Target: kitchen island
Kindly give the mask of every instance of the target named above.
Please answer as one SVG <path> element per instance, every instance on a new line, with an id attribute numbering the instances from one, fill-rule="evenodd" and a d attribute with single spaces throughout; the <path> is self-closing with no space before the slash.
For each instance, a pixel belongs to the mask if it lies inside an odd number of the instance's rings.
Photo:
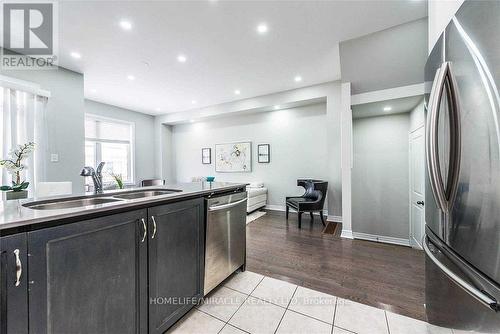
<path id="1" fill-rule="evenodd" d="M 205 234 L 205 198 L 223 194 L 240 193 L 245 190 L 245 184 L 220 183 L 202 183 L 174 184 L 160 187 L 148 187 L 56 198 L 3 202 L 0 208 L 0 333 L 163 333 L 197 303 L 203 297 Z"/>

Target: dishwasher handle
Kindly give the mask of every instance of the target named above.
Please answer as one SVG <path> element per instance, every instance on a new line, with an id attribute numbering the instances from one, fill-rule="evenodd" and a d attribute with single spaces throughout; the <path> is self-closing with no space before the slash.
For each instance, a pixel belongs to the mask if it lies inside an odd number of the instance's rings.
<path id="1" fill-rule="evenodd" d="M 231 203 L 214 206 L 210 206 L 208 209 L 208 211 L 216 211 L 225 209 L 233 207 L 245 202 L 246 200 L 247 202 L 247 197 L 244 198 L 244 199 Z"/>

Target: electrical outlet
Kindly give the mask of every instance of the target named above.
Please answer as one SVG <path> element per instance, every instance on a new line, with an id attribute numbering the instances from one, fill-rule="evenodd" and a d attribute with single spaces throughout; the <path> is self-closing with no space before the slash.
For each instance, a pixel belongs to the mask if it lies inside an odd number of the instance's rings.
<path id="1" fill-rule="evenodd" d="M 58 154 L 53 154 L 55 153 L 51 154 L 51 162 L 57 162 L 59 161 L 59 157 Z"/>

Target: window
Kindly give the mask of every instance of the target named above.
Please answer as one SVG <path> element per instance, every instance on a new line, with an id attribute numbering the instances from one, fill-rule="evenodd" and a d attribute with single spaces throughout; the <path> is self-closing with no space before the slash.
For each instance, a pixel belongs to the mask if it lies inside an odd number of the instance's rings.
<path id="1" fill-rule="evenodd" d="M 125 183 L 134 183 L 133 158 L 134 154 L 133 149 L 134 124 L 132 123 L 87 114 L 85 118 L 85 165 L 95 167 L 103 160 L 105 163 L 103 173 L 103 182 L 108 183 L 113 183 L 112 174 L 121 175 Z"/>

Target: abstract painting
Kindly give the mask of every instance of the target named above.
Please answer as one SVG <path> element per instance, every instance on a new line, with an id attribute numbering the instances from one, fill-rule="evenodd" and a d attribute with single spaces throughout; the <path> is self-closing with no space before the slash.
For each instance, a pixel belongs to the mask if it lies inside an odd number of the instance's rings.
<path id="1" fill-rule="evenodd" d="M 251 172 L 251 142 L 239 142 L 241 143 L 218 144 L 215 146 L 216 160 L 216 172 Z"/>

